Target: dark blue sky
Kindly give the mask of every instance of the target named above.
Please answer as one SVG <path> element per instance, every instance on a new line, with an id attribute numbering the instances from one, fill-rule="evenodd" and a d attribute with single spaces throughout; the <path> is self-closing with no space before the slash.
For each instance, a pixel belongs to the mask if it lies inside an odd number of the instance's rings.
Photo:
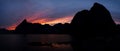
<path id="1" fill-rule="evenodd" d="M 45 21 L 50 23 L 50 21 L 55 22 L 58 18 L 59 22 L 58 20 L 59 23 L 61 19 L 61 22 L 64 18 L 64 17 L 68 18 L 63 21 L 64 22 L 70 22 L 70 21 L 76 12 L 86 9 L 88 9 L 89 10 L 92 6 L 94 3 L 95 2 L 101 3 L 102 4 L 111 12 L 112 16 L 116 23 L 119 23 L 120 21 L 120 5 L 119 7 L 120 3 L 119 4 L 120 0 L 0 0 L 0 27 L 2 28 L 6 28 L 10 26 L 12 26 L 16 24 L 19 24 L 22 20 L 26 18 L 27 19 L 29 20 L 27 21 L 33 22 L 31 21 L 36 22 L 38 22 L 34 20 L 43 20 L 45 23 Z"/>

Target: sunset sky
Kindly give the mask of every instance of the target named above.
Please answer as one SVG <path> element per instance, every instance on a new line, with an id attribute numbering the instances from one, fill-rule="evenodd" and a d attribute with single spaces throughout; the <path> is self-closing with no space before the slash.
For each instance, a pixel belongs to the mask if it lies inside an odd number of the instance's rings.
<path id="1" fill-rule="evenodd" d="M 50 24 L 61 23 L 70 22 L 73 17 L 77 12 L 82 10 L 87 9 L 89 10 L 92 6 L 95 3 L 93 2 L 97 2 L 103 4 L 111 13 L 114 20 L 117 24 L 120 23 L 120 0 L 0 0 L 0 28 L 6 28 L 11 30 L 15 28 L 19 23 L 25 19 L 27 19 L 29 22 L 36 23 Z"/>

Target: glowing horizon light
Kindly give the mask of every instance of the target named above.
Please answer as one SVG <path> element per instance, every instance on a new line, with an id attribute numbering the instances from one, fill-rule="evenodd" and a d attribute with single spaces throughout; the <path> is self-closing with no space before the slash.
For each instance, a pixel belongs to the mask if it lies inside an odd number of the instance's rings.
<path id="1" fill-rule="evenodd" d="M 14 24 L 6 28 L 8 30 L 15 30 L 15 29 L 17 26 L 17 24 Z"/>
<path id="2" fill-rule="evenodd" d="M 60 23 L 64 24 L 65 23 L 70 23 L 73 17 L 71 16 L 67 16 L 65 17 L 56 19 L 56 20 L 51 21 L 44 23 L 47 24 L 51 24 L 49 25 Z"/>
<path id="3" fill-rule="evenodd" d="M 42 19 L 37 19 L 30 21 L 32 20 L 27 19 L 28 21 L 29 22 L 34 23 L 38 23 L 43 25 L 46 24 L 53 25 L 58 23 L 62 23 L 62 24 L 66 23 L 70 23 L 73 17 L 74 16 L 64 16 L 66 17 L 59 18 L 49 21 L 47 20 L 50 20 L 46 18 Z M 15 30 L 15 28 L 16 28 L 18 24 L 14 24 L 6 28 L 8 30 Z"/>

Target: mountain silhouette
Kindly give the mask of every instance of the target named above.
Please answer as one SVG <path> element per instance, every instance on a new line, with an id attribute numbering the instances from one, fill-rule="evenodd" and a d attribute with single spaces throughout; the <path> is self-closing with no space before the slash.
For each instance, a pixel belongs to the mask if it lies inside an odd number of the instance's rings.
<path id="1" fill-rule="evenodd" d="M 91 29 L 88 31 L 93 32 L 97 32 L 97 33 L 102 31 L 103 32 L 111 32 L 115 30 L 117 28 L 116 25 L 113 20 L 109 11 L 102 5 L 98 3 L 95 3 L 92 8 L 88 11 L 89 10 L 84 10 L 77 13 L 74 17 L 71 23 L 71 25 L 74 25 L 71 27 L 75 27 L 72 29 L 82 29 L 82 31 L 83 32 L 89 30 L 87 29 Z M 81 31 L 81 30 L 77 31 L 76 33 L 80 33 L 78 32 Z"/>
<path id="2" fill-rule="evenodd" d="M 70 25 L 71 25 L 71 29 L 70 33 L 71 31 L 72 42 L 71 44 L 74 50 L 75 51 L 82 51 L 80 50 L 89 51 L 95 51 L 93 50 L 98 51 L 104 51 L 105 47 L 113 48 L 110 46 L 110 44 L 112 40 L 110 40 L 111 38 L 109 37 L 112 37 L 113 40 L 113 37 L 112 36 L 116 35 L 118 31 L 117 31 L 118 29 L 111 16 L 110 12 L 102 5 L 98 3 L 94 3 L 93 7 L 89 10 L 83 10 L 77 13 L 76 14 L 73 19 Z M 95 50 L 95 49 L 99 49 L 100 50 Z M 107 41 L 108 39 L 109 41 Z"/>
<path id="3" fill-rule="evenodd" d="M 15 32 L 18 33 L 16 32 L 21 33 L 25 33 L 30 32 L 31 34 L 32 24 L 30 23 L 28 23 L 26 19 L 24 20 L 16 27 Z"/>
<path id="4" fill-rule="evenodd" d="M 94 24 L 91 26 L 95 27 L 92 29 L 99 30 L 100 30 L 101 33 L 101 31 L 104 32 L 112 32 L 116 29 L 116 25 L 113 20 L 109 11 L 102 5 L 101 4 L 95 3 L 91 9 L 90 11 L 91 23 L 92 24 Z"/>
<path id="5" fill-rule="evenodd" d="M 59 23 L 54 25 L 55 26 L 51 26 L 48 24 L 42 25 L 38 23 L 33 23 L 27 22 L 26 18 L 25 20 L 24 20 L 16 27 L 15 32 L 16 33 L 20 34 L 18 33 L 25 34 L 66 34 L 67 33 L 68 34 L 69 30 L 68 32 L 69 24 L 67 23 L 63 24 Z"/>

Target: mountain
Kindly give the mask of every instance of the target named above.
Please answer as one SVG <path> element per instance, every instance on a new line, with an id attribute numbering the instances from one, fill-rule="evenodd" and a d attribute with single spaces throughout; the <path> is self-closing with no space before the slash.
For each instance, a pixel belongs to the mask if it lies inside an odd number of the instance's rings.
<path id="1" fill-rule="evenodd" d="M 34 24 L 27 22 L 26 18 L 25 20 L 24 20 L 16 27 L 15 32 L 15 33 L 28 34 L 36 33 L 36 34 L 40 32 L 40 30 L 41 24 L 37 24 L 37 23 Z"/>
<path id="2" fill-rule="evenodd" d="M 15 32 L 18 33 L 25 33 L 30 31 L 29 27 L 30 29 L 32 24 L 27 22 L 26 18 L 25 20 L 24 20 L 16 27 Z"/>
<path id="3" fill-rule="evenodd" d="M 74 34 L 75 33 L 83 33 L 81 32 L 85 33 L 86 31 L 92 33 L 99 33 L 97 32 L 101 33 L 99 32 L 105 33 L 109 33 L 115 31 L 117 27 L 111 16 L 110 12 L 102 5 L 98 3 L 94 3 L 93 7 L 89 10 L 83 10 L 77 13 L 76 14 L 73 19 L 71 23 L 72 29 Z"/>
<path id="4" fill-rule="evenodd" d="M 95 3 L 91 9 L 90 10 L 91 23 L 93 27 L 91 27 L 95 30 L 98 30 L 99 33 L 99 31 L 102 32 L 100 31 L 105 32 L 112 32 L 116 29 L 116 25 L 112 18 L 112 17 L 109 11 L 102 5 L 98 3 Z"/>
<path id="5" fill-rule="evenodd" d="M 94 3 L 94 4 L 90 10 L 84 10 L 80 11 L 77 13 L 75 15 L 70 25 L 71 25 L 71 32 L 70 30 L 71 34 L 72 40 L 71 44 L 74 50 L 75 51 L 82 51 L 80 50 L 89 51 L 105 51 L 103 50 L 109 48 L 113 49 L 113 47 L 115 48 L 119 48 L 118 46 L 119 44 L 115 42 L 119 42 L 118 41 L 116 37 L 119 33 L 118 34 L 118 29 L 115 23 L 112 18 L 111 14 L 110 13 L 103 5 L 98 3 Z M 99 49 L 100 50 L 95 50 L 95 49 Z"/>
<path id="6" fill-rule="evenodd" d="M 55 26 L 51 26 L 48 24 L 42 25 L 38 23 L 31 23 L 27 22 L 26 18 L 25 20 L 24 20 L 16 27 L 15 32 L 15 33 L 22 34 L 64 34 L 70 32 L 68 31 L 69 25 L 68 23 L 64 24 L 59 23 L 54 25 Z"/>

